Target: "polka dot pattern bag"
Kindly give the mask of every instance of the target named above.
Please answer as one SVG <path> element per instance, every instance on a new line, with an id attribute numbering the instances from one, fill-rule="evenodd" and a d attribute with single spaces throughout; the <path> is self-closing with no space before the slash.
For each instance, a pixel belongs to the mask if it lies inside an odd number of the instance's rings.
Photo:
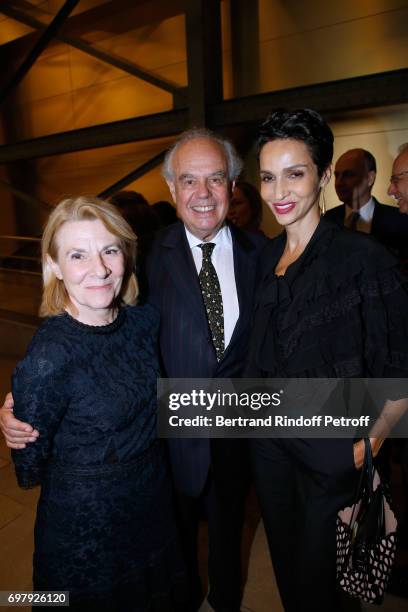
<path id="1" fill-rule="evenodd" d="M 391 506 L 391 502 L 388 490 L 381 482 L 379 474 L 373 465 L 370 441 L 365 438 L 365 457 L 357 494 L 353 505 L 338 512 L 337 521 L 337 581 L 343 591 L 368 603 L 380 604 L 383 599 L 394 561 L 396 545 L 396 534 L 397 522 Z"/>

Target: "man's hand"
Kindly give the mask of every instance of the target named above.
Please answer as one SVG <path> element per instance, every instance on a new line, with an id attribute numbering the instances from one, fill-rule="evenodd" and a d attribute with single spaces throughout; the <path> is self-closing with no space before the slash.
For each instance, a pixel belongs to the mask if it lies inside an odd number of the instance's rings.
<path id="1" fill-rule="evenodd" d="M 34 442 L 39 437 L 39 432 L 30 425 L 22 422 L 16 419 L 13 414 L 13 410 L 14 404 L 12 394 L 8 393 L 5 399 L 4 405 L 0 409 L 0 427 L 6 441 L 7 447 L 14 449 L 21 449 L 25 448 L 27 443 Z"/>
<path id="2" fill-rule="evenodd" d="M 354 461 L 356 469 L 360 469 L 363 465 L 364 461 L 365 449 L 365 444 L 363 438 L 354 444 Z M 372 450 L 373 457 L 376 457 L 385 439 L 377 438 L 373 438 L 369 438 Z"/>

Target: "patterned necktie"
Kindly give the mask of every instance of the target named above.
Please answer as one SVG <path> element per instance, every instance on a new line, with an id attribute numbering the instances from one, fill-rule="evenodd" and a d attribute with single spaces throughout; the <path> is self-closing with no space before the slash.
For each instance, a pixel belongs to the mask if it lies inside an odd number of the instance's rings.
<path id="1" fill-rule="evenodd" d="M 357 225 L 360 218 L 360 214 L 358 211 L 354 211 L 348 216 L 346 226 L 351 230 L 356 231 L 357 229 Z"/>
<path id="2" fill-rule="evenodd" d="M 202 250 L 203 257 L 202 260 L 202 266 L 199 275 L 199 280 L 205 306 L 213 343 L 216 353 L 217 361 L 220 361 L 224 352 L 224 322 L 222 298 L 219 280 L 211 258 L 215 243 L 204 243 L 199 245 Z"/>

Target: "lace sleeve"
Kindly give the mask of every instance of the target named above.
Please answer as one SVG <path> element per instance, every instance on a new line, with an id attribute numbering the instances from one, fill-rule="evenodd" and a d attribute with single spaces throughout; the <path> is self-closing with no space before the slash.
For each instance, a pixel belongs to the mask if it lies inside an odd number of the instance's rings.
<path id="1" fill-rule="evenodd" d="M 23 488 L 31 488 L 41 483 L 43 472 L 49 458 L 54 435 L 63 416 L 67 405 L 64 376 L 66 372 L 65 362 L 67 357 L 61 347 L 49 342 L 42 341 L 38 344 L 35 339 L 27 355 L 17 366 L 13 374 L 12 387 L 14 402 L 14 414 L 16 418 L 31 425 L 38 430 L 40 435 L 36 442 L 27 444 L 26 449 L 12 450 L 12 456 L 19 486 Z"/>

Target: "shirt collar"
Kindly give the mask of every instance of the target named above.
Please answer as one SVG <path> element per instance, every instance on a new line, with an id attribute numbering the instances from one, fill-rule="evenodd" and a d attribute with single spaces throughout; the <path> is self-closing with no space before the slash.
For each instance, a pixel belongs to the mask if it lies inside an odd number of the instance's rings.
<path id="1" fill-rule="evenodd" d="M 374 212 L 375 203 L 373 197 L 369 197 L 371 198 L 362 206 L 355 212 L 358 212 L 360 216 L 363 221 L 368 222 L 372 221 L 373 216 Z M 347 205 L 345 207 L 346 215 L 346 219 L 355 211 Z"/>
<path id="2" fill-rule="evenodd" d="M 214 243 L 216 245 L 231 242 L 231 235 L 229 227 L 227 225 L 223 225 L 219 230 L 213 239 L 207 242 Z M 185 225 L 184 226 L 185 230 L 187 239 L 190 247 L 192 249 L 203 243 L 203 240 L 198 238 L 191 233 Z"/>

